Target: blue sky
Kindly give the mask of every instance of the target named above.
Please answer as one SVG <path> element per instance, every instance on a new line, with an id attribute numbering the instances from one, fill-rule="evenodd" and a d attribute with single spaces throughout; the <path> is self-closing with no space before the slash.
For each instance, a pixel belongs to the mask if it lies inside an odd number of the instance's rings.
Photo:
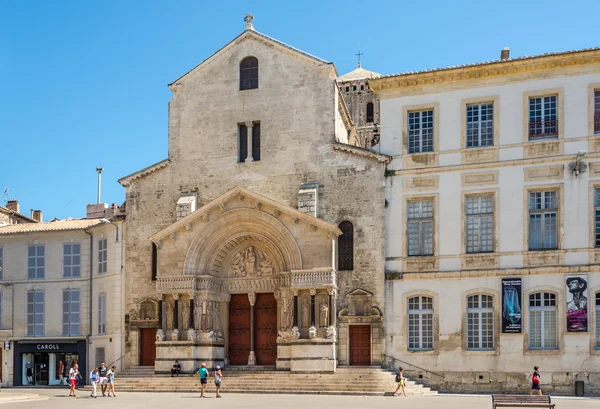
<path id="1" fill-rule="evenodd" d="M 0 104 L 0 189 L 9 188 L 8 199 L 19 199 L 23 214 L 33 208 L 44 210 L 44 219 L 85 216 L 85 204 L 96 201 L 96 166 L 104 166 L 102 200 L 108 203 L 123 203 L 125 192 L 117 179 L 167 157 L 167 105 L 171 95 L 167 85 L 232 39 L 244 29 L 243 18 L 247 12 L 253 13 L 257 30 L 317 56 L 335 63 L 340 74 L 355 69 L 358 44 L 363 53 L 363 67 L 385 74 L 498 59 L 501 48 L 509 45 L 513 57 L 547 52 L 600 46 L 596 19 L 600 13 L 600 1 L 510 0 L 499 2 L 465 1 L 298 1 L 70 1 L 0 1 L 0 77 L 2 81 Z"/>

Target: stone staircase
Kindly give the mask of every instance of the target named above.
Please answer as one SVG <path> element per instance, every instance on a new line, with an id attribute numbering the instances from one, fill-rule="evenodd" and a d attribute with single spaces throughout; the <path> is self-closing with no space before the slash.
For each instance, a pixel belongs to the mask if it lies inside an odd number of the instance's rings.
<path id="1" fill-rule="evenodd" d="M 294 374 L 287 371 L 277 370 L 273 367 L 254 368 L 250 369 L 246 367 L 225 367 L 223 371 L 223 393 L 257 393 L 290 394 L 364 395 L 373 396 L 391 395 L 395 389 L 394 374 L 381 368 L 371 367 L 338 367 L 335 374 Z M 200 387 L 198 377 L 190 374 L 183 374 L 178 377 L 170 377 L 170 375 L 154 374 L 152 367 L 133 367 L 122 373 L 117 373 L 115 384 L 116 391 L 155 392 L 190 392 L 199 393 Z M 406 389 L 407 395 L 428 395 L 437 393 L 429 388 L 408 379 Z M 208 394 L 212 395 L 216 392 L 212 370 L 206 390 Z"/>

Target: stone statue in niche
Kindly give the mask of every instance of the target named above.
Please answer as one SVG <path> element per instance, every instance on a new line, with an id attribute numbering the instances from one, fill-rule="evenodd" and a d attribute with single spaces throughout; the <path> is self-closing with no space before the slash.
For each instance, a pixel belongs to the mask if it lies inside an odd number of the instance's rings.
<path id="1" fill-rule="evenodd" d="M 206 326 L 207 330 L 214 330 L 214 318 L 213 311 L 214 311 L 213 307 L 213 303 L 214 302 L 210 301 L 207 304 L 207 322 Z"/>
<path id="2" fill-rule="evenodd" d="M 214 302 L 213 313 L 213 328 L 214 332 L 218 334 L 219 333 L 221 332 L 220 313 L 220 307 L 219 302 Z"/>
<path id="3" fill-rule="evenodd" d="M 199 299 L 195 299 L 194 302 L 194 328 L 198 331 L 201 327 L 202 316 L 203 312 L 202 303 Z"/>
<path id="4" fill-rule="evenodd" d="M 326 302 L 322 302 L 320 306 L 320 310 L 319 325 L 321 327 L 327 327 L 328 325 L 328 310 L 329 310 L 328 306 Z"/>
<path id="5" fill-rule="evenodd" d="M 172 330 L 174 327 L 174 305 L 172 301 L 170 301 L 166 303 L 166 324 L 167 330 Z"/>
<path id="6" fill-rule="evenodd" d="M 238 277 L 254 276 L 269 275 L 273 274 L 274 270 L 273 263 L 266 252 L 257 250 L 252 246 L 250 246 L 244 250 L 239 252 L 234 256 L 230 270 L 233 276 Z"/>
<path id="7" fill-rule="evenodd" d="M 155 319 L 155 306 L 152 302 L 148 301 L 144 301 L 140 306 L 140 319 L 145 320 L 151 320 Z M 135 318 L 131 318 L 133 319 L 137 319 L 137 317 Z"/>
<path id="8" fill-rule="evenodd" d="M 333 326 L 329 326 L 326 331 L 326 338 L 335 340 L 336 338 L 336 328 Z"/>
<path id="9" fill-rule="evenodd" d="M 186 331 L 189 327 L 189 322 L 190 308 L 189 303 L 185 302 L 184 302 L 182 306 L 182 329 Z"/>
<path id="10" fill-rule="evenodd" d="M 305 301 L 302 306 L 302 326 L 303 328 L 307 328 L 311 326 L 310 317 L 310 307 L 309 302 Z"/>

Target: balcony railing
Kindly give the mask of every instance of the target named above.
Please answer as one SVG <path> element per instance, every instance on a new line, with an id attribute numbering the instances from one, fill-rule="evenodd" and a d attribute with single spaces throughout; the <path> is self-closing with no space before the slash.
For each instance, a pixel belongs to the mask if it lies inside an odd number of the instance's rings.
<path id="1" fill-rule="evenodd" d="M 557 137 L 558 135 L 558 119 L 548 119 L 544 120 L 529 120 L 529 139 L 537 139 Z"/>
<path id="2" fill-rule="evenodd" d="M 600 134 L 600 112 L 596 112 L 594 115 L 594 133 L 596 134 Z"/>

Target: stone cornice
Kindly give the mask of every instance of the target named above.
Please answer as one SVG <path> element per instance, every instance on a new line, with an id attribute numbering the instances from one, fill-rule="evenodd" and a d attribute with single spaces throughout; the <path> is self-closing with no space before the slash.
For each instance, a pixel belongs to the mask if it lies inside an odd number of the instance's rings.
<path id="1" fill-rule="evenodd" d="M 160 170 L 168 166 L 170 162 L 169 158 L 149 166 L 141 170 L 126 176 L 118 180 L 118 181 L 122 186 L 126 187 L 130 186 L 132 182 L 143 177 Z"/>
<path id="2" fill-rule="evenodd" d="M 445 88 L 452 89 L 481 86 L 483 85 L 528 80 L 539 78 L 547 78 L 549 74 L 561 75 L 580 74 L 583 66 L 594 66 L 589 72 L 600 72 L 600 49 L 585 50 L 522 58 L 504 61 L 496 61 L 464 66 L 393 75 L 369 80 L 369 86 L 376 94 L 385 94 L 393 90 L 395 95 L 411 94 L 416 91 L 420 93 L 439 92 Z"/>
<path id="3" fill-rule="evenodd" d="M 162 240 L 168 237 L 176 238 L 175 233 L 179 230 L 189 227 L 195 222 L 199 220 L 207 224 L 211 219 L 209 213 L 215 209 L 219 209 L 223 212 L 227 211 L 226 203 L 236 198 L 253 202 L 253 207 L 260 212 L 262 208 L 269 208 L 276 209 L 281 214 L 285 214 L 293 218 L 324 230 L 336 236 L 343 234 L 337 226 L 312 216 L 308 215 L 288 206 L 286 206 L 278 202 L 240 187 L 234 188 L 183 218 L 151 236 L 150 240 L 158 244 Z"/>
<path id="4" fill-rule="evenodd" d="M 359 147 L 352 145 L 340 143 L 333 143 L 332 147 L 335 151 L 339 151 L 348 153 L 367 158 L 376 160 L 381 163 L 389 163 L 393 158 L 387 155 L 374 152 L 367 149 Z"/>

